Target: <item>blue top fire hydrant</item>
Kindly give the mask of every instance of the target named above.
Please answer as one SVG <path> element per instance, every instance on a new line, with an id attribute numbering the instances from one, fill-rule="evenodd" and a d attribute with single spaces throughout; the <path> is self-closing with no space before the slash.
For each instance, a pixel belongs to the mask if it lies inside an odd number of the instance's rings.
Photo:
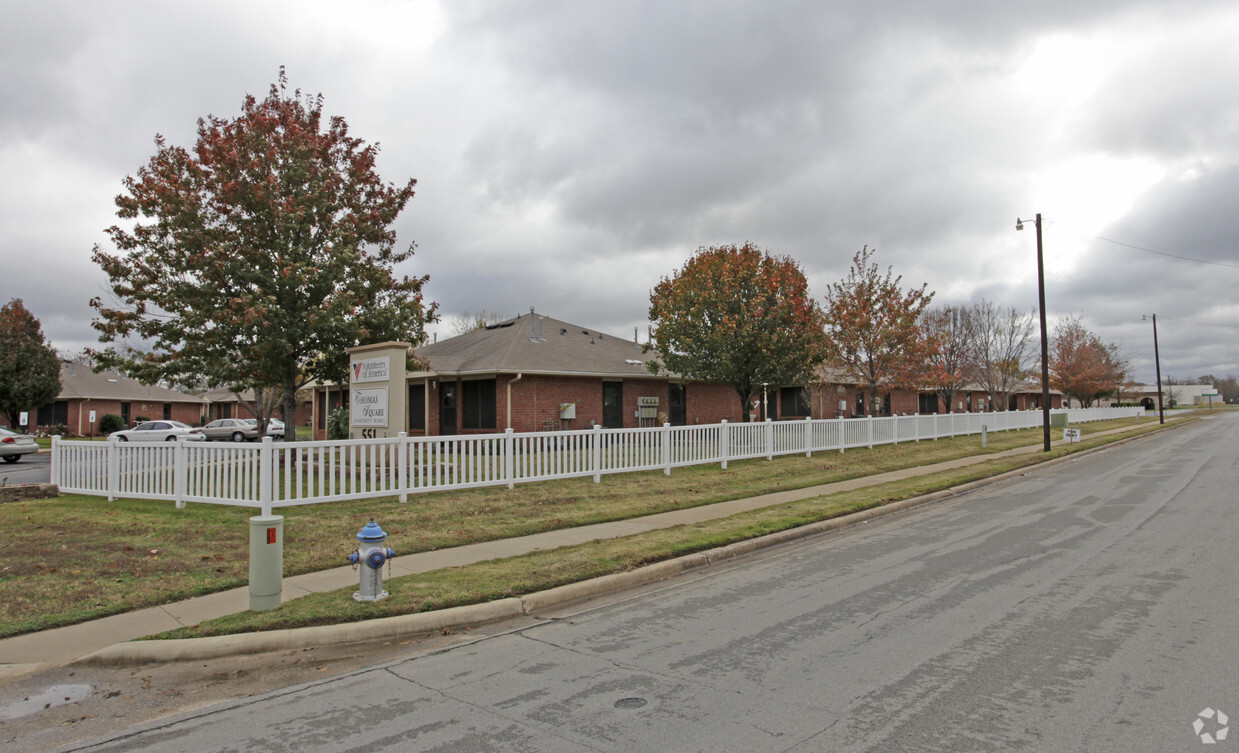
<path id="1" fill-rule="evenodd" d="M 379 601 L 390 594 L 382 588 L 382 565 L 396 555 L 392 549 L 384 547 L 387 535 L 377 523 L 372 519 L 355 535 L 359 542 L 358 549 L 346 557 L 354 565 L 360 565 L 360 584 L 359 591 L 353 594 L 353 598 L 358 601 Z"/>

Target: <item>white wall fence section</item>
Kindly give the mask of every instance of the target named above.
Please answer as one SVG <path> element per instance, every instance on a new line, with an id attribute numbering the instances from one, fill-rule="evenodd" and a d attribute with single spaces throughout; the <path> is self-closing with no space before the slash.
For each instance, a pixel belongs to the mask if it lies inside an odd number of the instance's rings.
<path id="1" fill-rule="evenodd" d="M 631 429 L 594 429 L 515 434 L 510 430 L 498 434 L 275 443 L 268 437 L 257 443 L 170 442 L 157 444 L 52 440 L 51 481 L 66 493 L 175 501 L 178 507 L 194 502 L 253 507 L 268 515 L 273 508 L 374 497 L 397 496 L 404 502 L 410 494 L 592 476 L 597 483 L 604 474 L 656 470 L 669 474 L 674 467 L 718 463 L 726 469 L 728 461 L 850 449 L 1041 426 L 1041 411 L 1021 411 L 793 421 Z M 1141 408 L 1063 410 L 1071 424 L 1144 415 Z"/>

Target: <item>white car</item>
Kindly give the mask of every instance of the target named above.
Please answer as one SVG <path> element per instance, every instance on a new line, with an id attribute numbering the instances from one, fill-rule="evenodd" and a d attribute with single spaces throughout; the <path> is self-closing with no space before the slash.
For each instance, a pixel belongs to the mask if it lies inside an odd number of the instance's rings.
<path id="1" fill-rule="evenodd" d="M 182 422 L 170 420 L 148 421 L 129 429 L 111 433 L 108 438 L 115 438 L 122 442 L 134 441 L 139 442 L 174 441 L 183 436 L 187 441 L 202 441 L 206 439 L 201 429 L 192 427 Z"/>
<path id="2" fill-rule="evenodd" d="M 267 426 L 266 435 L 276 439 L 283 439 L 285 434 L 285 428 L 284 423 L 280 419 L 272 417 L 268 419 Z M 252 426 L 256 426 L 258 420 L 251 418 L 247 419 L 242 419 Z"/>
<path id="3" fill-rule="evenodd" d="M 0 455 L 6 463 L 17 463 L 23 455 L 38 452 L 38 446 L 34 437 L 28 435 L 15 433 L 6 429 L 0 429 Z"/>

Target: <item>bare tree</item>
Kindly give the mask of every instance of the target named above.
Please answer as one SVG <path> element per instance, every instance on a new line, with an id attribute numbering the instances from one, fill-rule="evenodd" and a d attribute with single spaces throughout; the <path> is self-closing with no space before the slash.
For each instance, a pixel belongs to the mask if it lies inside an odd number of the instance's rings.
<path id="1" fill-rule="evenodd" d="M 928 362 L 929 381 L 941 405 L 945 407 L 945 412 L 951 413 L 956 394 L 962 390 L 970 380 L 975 360 L 972 309 L 942 305 L 928 311 L 923 318 L 922 325 L 935 345 Z"/>
<path id="2" fill-rule="evenodd" d="M 515 315 L 495 312 L 488 312 L 485 308 L 476 313 L 466 310 L 457 315 L 444 317 L 451 337 L 462 335 L 495 324 L 515 318 Z"/>
<path id="3" fill-rule="evenodd" d="M 1021 380 L 1026 371 L 1025 364 L 1029 344 L 1033 336 L 1035 319 L 1031 313 L 1019 311 L 1013 307 L 1001 307 L 985 299 L 973 305 L 970 314 L 972 321 L 976 379 L 988 393 L 991 407 L 997 406 L 1004 411 L 1008 406 L 1010 392 Z"/>

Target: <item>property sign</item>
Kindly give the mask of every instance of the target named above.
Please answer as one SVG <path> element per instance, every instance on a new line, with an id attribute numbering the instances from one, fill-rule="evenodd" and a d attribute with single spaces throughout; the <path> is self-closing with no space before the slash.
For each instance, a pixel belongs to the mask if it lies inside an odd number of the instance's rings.
<path id="1" fill-rule="evenodd" d="M 1064 429 L 1064 440 L 1070 443 L 1080 442 L 1081 433 L 1080 429 L 1070 428 Z"/>
<path id="2" fill-rule="evenodd" d="M 89 423 L 92 424 L 96 422 L 96 411 L 92 409 L 89 413 Z"/>
<path id="3" fill-rule="evenodd" d="M 28 412 L 19 412 L 19 425 L 24 427 L 28 425 Z"/>
<path id="4" fill-rule="evenodd" d="M 350 413 L 350 425 L 354 427 L 380 427 L 385 428 L 389 426 L 388 403 L 388 387 L 357 389 L 352 390 L 352 399 Z"/>
<path id="5" fill-rule="evenodd" d="M 390 360 L 388 356 L 374 358 L 356 361 L 352 363 L 352 384 L 389 381 L 390 369 Z"/>

